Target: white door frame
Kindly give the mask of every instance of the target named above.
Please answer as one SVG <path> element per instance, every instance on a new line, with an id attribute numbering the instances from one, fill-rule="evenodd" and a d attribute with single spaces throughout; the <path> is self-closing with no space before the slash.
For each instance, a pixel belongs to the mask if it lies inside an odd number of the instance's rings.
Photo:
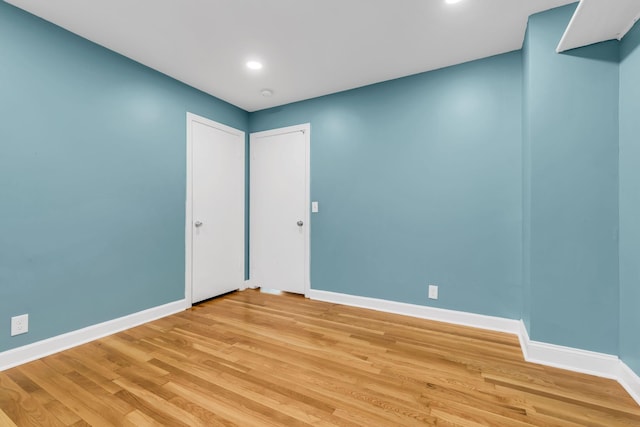
<path id="1" fill-rule="evenodd" d="M 186 116 L 187 128 L 186 159 L 186 192 L 185 215 L 185 298 L 186 308 L 192 307 L 192 293 L 193 279 L 192 275 L 193 269 L 193 234 L 194 230 L 193 221 L 193 160 L 192 123 L 197 122 L 223 131 L 234 135 L 238 135 L 242 137 L 243 143 L 246 141 L 245 132 L 222 124 L 195 114 L 187 112 Z M 245 237 L 243 232 L 241 237 L 244 242 Z M 245 216 L 246 214 L 246 205 L 245 207 Z"/>
<path id="2" fill-rule="evenodd" d="M 249 160 L 251 157 L 251 143 L 254 138 L 273 136 L 297 132 L 302 132 L 304 136 L 305 152 L 305 205 L 303 222 L 307 225 L 304 229 L 304 248 L 305 252 L 304 257 L 304 295 L 309 298 L 309 292 L 311 288 L 310 279 L 310 231 L 311 227 L 310 214 L 310 148 L 311 128 L 310 123 L 302 124 L 259 132 L 251 133 L 250 137 Z M 252 276 L 251 259 L 251 231 L 249 234 L 249 275 L 251 284 L 255 283 Z M 249 228 L 252 229 L 252 222 L 251 209 L 249 206 Z M 251 192 L 251 184 L 254 177 L 250 174 L 250 187 L 249 192 Z M 251 172 L 251 165 L 249 167 Z"/>

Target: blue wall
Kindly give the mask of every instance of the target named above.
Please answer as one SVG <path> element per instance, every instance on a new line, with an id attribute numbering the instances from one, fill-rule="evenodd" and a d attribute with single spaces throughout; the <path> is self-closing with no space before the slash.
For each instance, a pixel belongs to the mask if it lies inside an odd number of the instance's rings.
<path id="1" fill-rule="evenodd" d="M 195 90 L 8 5 L 0 1 L 0 351 L 184 298 L 184 247 L 186 152 L 186 111 L 190 111 L 240 129 L 248 129 L 248 113 Z M 12 338 L 8 337 L 8 317 L 29 312 L 30 333 Z"/>
<path id="2" fill-rule="evenodd" d="M 606 42 L 560 54 L 555 54 L 555 49 L 575 9 L 575 4 L 530 16 L 526 49 L 527 107 L 524 111 L 527 130 L 524 141 L 525 163 L 529 165 L 530 173 L 523 197 L 528 200 L 529 238 L 529 276 L 523 282 L 530 281 L 530 336 L 534 340 L 614 354 L 618 351 L 618 195 L 618 42 Z"/>
<path id="3" fill-rule="evenodd" d="M 0 2 L 0 318 L 29 312 L 31 327 L 29 334 L 11 338 L 0 332 L 0 351 L 184 298 L 185 112 L 190 111 L 243 130 L 258 131 L 307 122 L 312 123 L 311 198 L 320 202 L 320 213 L 312 215 L 312 288 L 523 320 L 534 340 L 620 355 L 636 372 L 640 372 L 640 316 L 636 306 L 640 298 L 640 171 L 639 121 L 640 107 L 640 27 L 636 26 L 621 43 L 603 43 L 557 55 L 555 49 L 576 5 L 571 5 L 531 16 L 523 50 L 376 85 L 249 114 Z M 428 283 L 440 284 L 440 300 L 427 300 Z"/>
<path id="4" fill-rule="evenodd" d="M 250 114 L 250 128 L 252 132 L 307 122 L 311 123 L 311 198 L 320 202 L 320 212 L 311 217 L 311 287 L 316 289 L 520 319 L 521 313 L 521 84 L 521 53 L 514 52 L 478 61 Z M 427 286 L 430 282 L 440 285 L 440 298 L 436 301 L 427 299 Z"/>
<path id="5" fill-rule="evenodd" d="M 620 155 L 619 159 L 620 223 L 620 356 L 638 375 L 640 372 L 640 291 L 640 138 L 640 24 L 636 24 L 632 30 L 626 35 L 621 44 L 620 87 Z"/>

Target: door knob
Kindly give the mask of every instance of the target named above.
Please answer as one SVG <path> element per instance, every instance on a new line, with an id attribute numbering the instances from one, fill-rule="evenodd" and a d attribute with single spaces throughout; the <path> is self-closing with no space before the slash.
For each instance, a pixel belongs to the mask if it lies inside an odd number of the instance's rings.
<path id="1" fill-rule="evenodd" d="M 297 225 L 301 227 L 301 225 L 302 227 L 304 223 L 303 222 L 303 221 L 299 220 L 297 223 Z"/>
<path id="2" fill-rule="evenodd" d="M 200 221 L 197 221 L 194 223 L 195 227 L 200 227 L 204 224 Z"/>

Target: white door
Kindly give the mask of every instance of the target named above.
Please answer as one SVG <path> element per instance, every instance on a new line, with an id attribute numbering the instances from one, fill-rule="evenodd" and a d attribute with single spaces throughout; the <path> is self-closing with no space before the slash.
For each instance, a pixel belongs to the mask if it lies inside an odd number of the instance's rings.
<path id="1" fill-rule="evenodd" d="M 191 271 L 191 292 L 187 289 L 187 297 L 191 293 L 190 302 L 194 303 L 244 287 L 245 225 L 245 133 L 189 113 L 188 118 L 188 165 L 191 180 L 188 184 L 190 191 L 191 212 L 189 212 L 189 199 L 187 205 L 187 235 L 191 237 L 190 266 L 188 260 L 186 269 Z"/>
<path id="2" fill-rule="evenodd" d="M 251 134 L 250 139 L 250 276 L 253 284 L 265 288 L 297 293 L 306 294 L 309 284 L 309 167 L 310 125 L 297 126 Z"/>

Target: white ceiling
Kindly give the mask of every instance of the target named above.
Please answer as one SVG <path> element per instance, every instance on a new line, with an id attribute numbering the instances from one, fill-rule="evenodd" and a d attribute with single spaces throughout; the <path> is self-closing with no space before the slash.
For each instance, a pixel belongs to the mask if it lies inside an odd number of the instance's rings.
<path id="1" fill-rule="evenodd" d="M 557 48 L 558 52 L 580 47 L 606 40 L 621 39 L 632 27 L 640 15 L 640 0 L 582 0 L 577 8 L 571 21 Z"/>
<path id="2" fill-rule="evenodd" d="M 97 0 L 5 0 L 88 39 L 248 111 L 254 111 L 460 63 L 521 48 L 527 19 L 530 14 L 573 2 L 573 0 L 462 0 L 459 4 L 449 5 L 442 0 Z M 250 72 L 244 65 L 250 58 L 263 61 L 264 69 Z M 615 2 L 638 2 L 638 0 L 601 0 L 600 10 Z M 266 98 L 259 93 L 264 87 L 273 90 L 273 96 Z"/>

